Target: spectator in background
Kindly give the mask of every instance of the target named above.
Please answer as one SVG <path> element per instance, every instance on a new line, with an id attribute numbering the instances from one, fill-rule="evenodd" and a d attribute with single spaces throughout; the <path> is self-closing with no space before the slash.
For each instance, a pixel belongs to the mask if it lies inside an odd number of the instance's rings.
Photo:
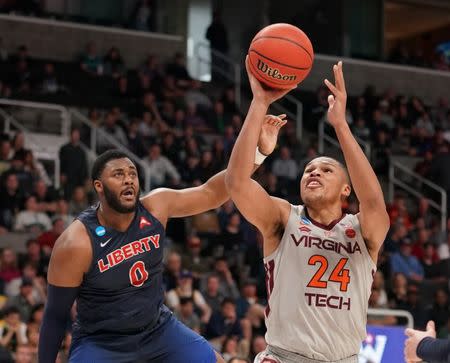
<path id="1" fill-rule="evenodd" d="M 193 273 L 193 277 L 197 279 L 202 278 L 211 268 L 211 264 L 209 258 L 201 256 L 202 245 L 202 241 L 197 235 L 192 235 L 187 238 L 186 243 L 186 247 L 182 257 L 182 265 L 187 269 Z"/>
<path id="2" fill-rule="evenodd" d="M 108 52 L 104 58 L 104 74 L 113 78 L 116 79 L 123 75 L 125 71 L 124 63 L 122 57 L 118 48 L 113 46 Z"/>
<path id="3" fill-rule="evenodd" d="M 174 56 L 173 61 L 166 66 L 166 72 L 167 76 L 171 76 L 175 79 L 177 87 L 187 88 L 191 84 L 192 78 L 189 73 L 186 67 L 185 58 L 183 54 L 177 51 Z"/>
<path id="4" fill-rule="evenodd" d="M 190 297 L 181 297 L 180 302 L 179 309 L 175 311 L 175 315 L 181 322 L 194 331 L 200 334 L 200 320 L 198 316 L 194 310 L 194 300 Z"/>
<path id="5" fill-rule="evenodd" d="M 242 338 L 242 331 L 241 326 L 237 318 L 235 301 L 231 299 L 224 299 L 221 305 L 221 310 L 214 313 L 206 326 L 205 336 L 213 346 L 222 346 L 227 337 L 235 337 Z"/>
<path id="6" fill-rule="evenodd" d="M 11 142 L 8 136 L 4 135 L 2 137 L 0 141 L 0 174 L 9 169 L 10 167 L 10 162 L 13 155 L 12 147 L 11 146 Z"/>
<path id="7" fill-rule="evenodd" d="M 450 310 L 448 293 L 443 289 L 437 289 L 434 296 L 433 306 L 430 311 L 429 319 L 434 321 L 436 325 L 436 330 L 440 331 L 439 330 L 447 324 L 447 321 L 450 315 Z"/>
<path id="8" fill-rule="evenodd" d="M 136 118 L 130 121 L 128 127 L 127 136 L 129 148 L 131 152 L 132 152 L 139 157 L 143 157 L 146 153 L 145 143 L 143 138 L 139 132 L 139 122 Z"/>
<path id="9" fill-rule="evenodd" d="M 7 175 L 0 190 L 0 225 L 5 228 L 9 230 L 12 228 L 14 220 L 15 215 L 19 210 L 22 204 L 23 200 L 22 192 L 19 188 L 19 184 L 18 180 L 17 175 L 12 173 Z"/>
<path id="10" fill-rule="evenodd" d="M 166 292 L 176 288 L 179 277 L 181 273 L 181 258 L 180 254 L 174 251 L 169 252 L 165 266 L 165 270 L 163 273 L 163 281 Z"/>
<path id="11" fill-rule="evenodd" d="M 16 307 L 12 306 L 5 309 L 3 313 L 4 317 L 3 322 L 0 326 L 0 344 L 7 349 L 12 352 L 16 352 L 17 347 L 22 344 L 27 344 L 26 328 L 26 324 L 20 320 L 20 315 L 19 311 Z"/>
<path id="12" fill-rule="evenodd" d="M 86 192 L 83 186 L 77 186 L 73 191 L 71 201 L 70 199 L 69 206 L 69 213 L 75 216 L 76 216 L 89 207 L 89 204 Z"/>
<path id="13" fill-rule="evenodd" d="M 39 86 L 40 90 L 43 94 L 55 94 L 62 91 L 64 89 L 59 80 L 55 71 L 54 63 L 47 62 L 44 67 L 41 77 Z"/>
<path id="14" fill-rule="evenodd" d="M 225 341 L 223 342 L 221 350 L 222 356 L 226 361 L 238 355 L 239 354 L 238 349 L 238 341 L 237 337 L 233 336 L 229 336 L 231 337 L 226 337 Z"/>
<path id="15" fill-rule="evenodd" d="M 74 221 L 75 217 L 74 215 L 70 214 L 69 213 L 69 205 L 65 199 L 61 198 L 56 201 L 56 207 L 55 214 L 53 218 L 56 219 L 60 219 L 62 220 L 64 224 L 64 228 L 66 228 Z"/>
<path id="16" fill-rule="evenodd" d="M 19 188 L 24 194 L 32 192 L 33 182 L 33 176 L 30 172 L 25 169 L 24 158 L 25 160 L 25 151 L 23 152 L 16 152 L 13 157 L 11 161 L 11 167 L 1 175 L 3 180 L 7 178 L 9 174 L 13 174 L 17 177 L 19 184 Z"/>
<path id="17" fill-rule="evenodd" d="M 162 73 L 160 67 L 159 58 L 155 55 L 150 53 L 144 63 L 139 69 L 139 75 L 148 77 L 151 81 L 159 81 L 162 76 Z"/>
<path id="18" fill-rule="evenodd" d="M 226 363 L 249 363 L 251 362 L 247 359 L 242 357 L 233 357 Z"/>
<path id="19" fill-rule="evenodd" d="M 221 82 L 224 78 L 221 72 L 227 72 L 226 64 L 220 56 L 215 52 L 219 52 L 225 55 L 227 55 L 229 48 L 229 46 L 227 30 L 222 20 L 220 12 L 216 10 L 213 14 L 213 18 L 212 22 L 208 27 L 206 31 L 205 37 L 210 43 L 211 52 L 212 74 L 212 80 L 215 82 Z"/>
<path id="20" fill-rule="evenodd" d="M 261 352 L 265 351 L 267 344 L 263 335 L 257 335 L 252 338 L 251 349 L 251 361 L 253 362 L 256 356 Z"/>
<path id="21" fill-rule="evenodd" d="M 0 279 L 6 284 L 21 276 L 20 271 L 18 267 L 17 258 L 15 251 L 11 248 L 6 247 L 1 253 L 0 268 Z"/>
<path id="22" fill-rule="evenodd" d="M 216 274 L 212 274 L 207 277 L 206 288 L 202 292 L 203 295 L 206 302 L 213 312 L 219 311 L 221 304 L 225 297 L 219 290 L 219 276 Z"/>
<path id="23" fill-rule="evenodd" d="M 36 239 L 29 239 L 26 243 L 26 253 L 19 256 L 19 265 L 22 269 L 28 264 L 34 265 L 37 270 L 37 274 L 41 276 L 45 276 L 49 258 L 45 256 L 42 252 L 40 245 Z"/>
<path id="24" fill-rule="evenodd" d="M 15 296 L 8 300 L 7 306 L 13 306 L 18 309 L 22 321 L 29 321 L 33 307 L 36 304 L 40 302 L 38 300 L 37 302 L 33 293 L 33 281 L 28 278 L 23 278 L 22 281 L 19 294 Z"/>
<path id="25" fill-rule="evenodd" d="M 281 184 L 291 184 L 295 182 L 299 174 L 298 166 L 295 161 L 291 157 L 290 150 L 286 147 L 282 147 L 280 150 L 280 155 L 274 161 L 272 165 L 272 173 L 277 176 Z"/>
<path id="26" fill-rule="evenodd" d="M 372 287 L 372 288 L 377 289 L 378 293 L 378 298 L 376 302 L 374 303 L 381 308 L 388 308 L 388 301 L 387 294 L 385 286 L 385 281 L 383 273 L 381 271 L 377 271 L 374 276 Z"/>
<path id="27" fill-rule="evenodd" d="M 200 291 L 193 288 L 193 278 L 192 273 L 188 270 L 182 270 L 178 278 L 178 283 L 176 288 L 171 290 L 167 292 L 166 297 L 167 306 L 174 311 L 178 311 L 180 307 L 180 298 L 192 298 L 194 305 L 197 310 L 201 311 L 201 322 L 206 324 L 209 320 L 211 316 L 211 308 L 207 304 L 204 299 Z"/>
<path id="28" fill-rule="evenodd" d="M 46 299 L 46 281 L 42 276 L 38 276 L 37 273 L 38 273 L 37 268 L 34 264 L 30 263 L 26 263 L 22 269 L 22 276 L 16 278 L 9 283 L 6 287 L 5 292 L 7 296 L 11 298 L 20 294 L 20 290 L 24 280 L 31 281 L 33 285 L 32 298 L 35 303 L 43 303 Z"/>
<path id="29" fill-rule="evenodd" d="M 55 218 L 52 223 L 52 228 L 49 230 L 43 233 L 38 237 L 38 241 L 40 245 L 43 252 L 48 256 L 50 256 L 52 250 L 56 242 L 56 241 L 65 229 L 65 225 L 63 220 L 59 218 Z"/>
<path id="30" fill-rule="evenodd" d="M 412 315 L 414 319 L 414 327 L 420 329 L 424 328 L 428 320 L 429 312 L 424 302 L 421 301 L 420 294 L 417 288 L 410 288 L 407 293 L 407 301 L 406 305 L 407 309 Z"/>
<path id="31" fill-rule="evenodd" d="M 165 156 L 161 155 L 161 147 L 157 144 L 153 144 L 149 150 L 149 156 L 144 160 L 147 164 L 151 174 L 152 178 L 152 187 L 154 188 L 166 185 L 178 185 L 180 182 L 180 176 L 178 172 L 172 162 Z"/>
<path id="32" fill-rule="evenodd" d="M 95 76 L 100 76 L 103 74 L 104 68 L 101 58 L 98 56 L 96 46 L 94 42 L 89 42 L 86 47 L 85 53 L 82 55 L 80 65 L 81 69 L 90 75 Z"/>
<path id="33" fill-rule="evenodd" d="M 34 157 L 32 150 L 26 150 L 24 154 L 24 170 L 32 175 L 34 181 L 42 180 L 46 184 L 44 185 L 50 186 L 52 183 L 49 176 L 42 163 Z"/>
<path id="34" fill-rule="evenodd" d="M 16 355 L 16 359 L 15 363 L 33 363 L 33 357 L 34 359 L 33 353 L 33 349 L 30 344 L 19 344 L 17 347 Z M 62 362 L 58 361 L 54 363 L 60 363 Z"/>
<path id="35" fill-rule="evenodd" d="M 102 131 L 98 133 L 97 138 L 97 149 L 99 153 L 101 153 L 111 148 L 116 148 L 115 142 L 117 142 L 126 148 L 128 145 L 128 141 L 126 135 L 124 131 L 118 124 L 118 117 L 116 113 L 112 111 L 109 111 L 106 116 L 103 125 L 98 129 Z M 114 139 L 114 141 L 105 139 L 105 134 Z"/>
<path id="36" fill-rule="evenodd" d="M 403 239 L 400 244 L 399 252 L 395 253 L 391 256 L 391 268 L 393 273 L 402 273 L 409 279 L 416 282 L 421 282 L 424 277 L 424 271 L 422 266 L 419 261 L 416 257 L 411 255 L 412 250 L 411 241 L 408 239 Z"/>
<path id="37" fill-rule="evenodd" d="M 240 295 L 235 281 L 228 266 L 228 263 L 225 257 L 218 257 L 215 262 L 214 268 L 214 272 L 219 278 L 219 293 L 226 298 L 229 298 L 235 301 Z"/>
<path id="38" fill-rule="evenodd" d="M 393 277 L 393 281 L 390 293 L 389 294 L 389 302 L 390 308 L 395 309 L 407 309 L 407 304 L 408 282 L 407 277 L 402 273 L 395 273 Z"/>
<path id="39" fill-rule="evenodd" d="M 36 196 L 28 196 L 25 201 L 25 210 L 20 211 L 17 215 L 14 226 L 14 231 L 43 231 L 51 229 L 51 221 L 47 214 L 39 211 L 39 207 L 36 200 Z"/>
<path id="40" fill-rule="evenodd" d="M 399 251 L 400 244 L 403 239 L 407 237 L 408 232 L 405 226 L 401 224 L 397 224 L 392 227 L 391 233 L 386 239 L 384 245 L 384 250 L 389 253 L 394 253 Z"/>
<path id="41" fill-rule="evenodd" d="M 131 23 L 133 28 L 137 30 L 144 31 L 156 31 L 154 22 L 155 14 L 154 4 L 152 0 L 139 0 L 136 4 L 131 16 Z"/>

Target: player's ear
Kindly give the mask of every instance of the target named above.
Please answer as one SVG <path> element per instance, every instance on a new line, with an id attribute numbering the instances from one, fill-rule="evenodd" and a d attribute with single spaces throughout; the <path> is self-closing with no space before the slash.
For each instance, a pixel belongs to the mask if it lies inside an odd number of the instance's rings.
<path id="1" fill-rule="evenodd" d="M 97 193 L 102 192 L 103 190 L 103 186 L 100 180 L 94 180 L 93 185 L 96 192 Z"/>
<path id="2" fill-rule="evenodd" d="M 345 184 L 344 187 L 343 191 L 343 195 L 346 199 L 347 198 L 350 196 L 352 190 L 350 185 L 349 184 Z"/>

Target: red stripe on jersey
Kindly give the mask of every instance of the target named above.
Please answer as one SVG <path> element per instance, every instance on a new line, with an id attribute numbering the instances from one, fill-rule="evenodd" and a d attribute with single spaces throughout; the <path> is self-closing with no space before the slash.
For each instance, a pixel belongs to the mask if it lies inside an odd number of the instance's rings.
<path id="1" fill-rule="evenodd" d="M 268 300 L 267 306 L 265 310 L 265 314 L 267 318 L 270 312 L 270 306 L 269 304 L 270 296 L 273 290 L 274 284 L 274 275 L 273 277 L 275 266 L 275 262 L 276 261 L 272 260 L 264 264 L 266 275 L 266 285 Z"/>

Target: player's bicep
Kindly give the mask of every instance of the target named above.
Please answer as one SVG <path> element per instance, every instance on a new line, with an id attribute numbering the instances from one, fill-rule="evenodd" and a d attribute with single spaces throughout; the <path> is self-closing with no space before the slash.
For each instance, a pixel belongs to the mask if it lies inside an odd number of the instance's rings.
<path id="1" fill-rule="evenodd" d="M 363 237 L 365 240 L 369 249 L 375 253 L 377 253 L 385 239 L 390 225 L 389 217 L 385 209 L 380 209 L 379 211 L 371 210 L 366 210 L 361 208 L 361 209 L 357 216 L 359 220 Z"/>
<path id="2" fill-rule="evenodd" d="M 231 189 L 230 194 L 233 201 L 238 209 L 247 220 L 258 228 L 264 236 L 271 237 L 276 231 L 278 226 L 282 224 L 282 212 L 280 204 L 277 200 L 269 195 L 260 184 L 253 180 L 250 180 L 249 182 L 239 188 Z"/>
<path id="3" fill-rule="evenodd" d="M 49 284 L 62 287 L 79 287 L 83 279 L 84 275 L 88 270 L 92 261 L 92 248 L 90 244 L 89 236 L 82 225 L 80 221 L 75 221 L 58 239 L 53 249 L 50 260 L 47 277 Z"/>

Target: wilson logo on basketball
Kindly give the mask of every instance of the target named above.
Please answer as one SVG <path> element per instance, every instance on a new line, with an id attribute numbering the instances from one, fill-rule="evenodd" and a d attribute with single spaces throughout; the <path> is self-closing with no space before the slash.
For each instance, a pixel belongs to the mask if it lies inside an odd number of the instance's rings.
<path id="1" fill-rule="evenodd" d="M 297 77 L 296 75 L 284 75 L 280 73 L 278 69 L 269 67 L 269 66 L 260 59 L 258 59 L 257 62 L 257 68 L 262 72 L 275 79 L 287 81 L 295 81 Z"/>

